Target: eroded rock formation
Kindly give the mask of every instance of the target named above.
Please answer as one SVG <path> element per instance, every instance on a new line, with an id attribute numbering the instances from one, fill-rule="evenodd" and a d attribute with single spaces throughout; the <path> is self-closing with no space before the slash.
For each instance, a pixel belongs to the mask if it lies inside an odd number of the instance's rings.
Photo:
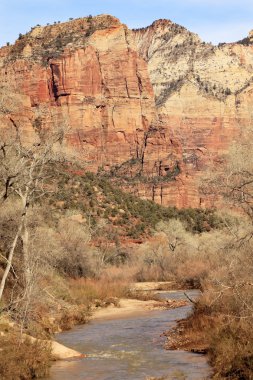
<path id="1" fill-rule="evenodd" d="M 184 207 L 188 205 L 197 206 L 206 204 L 199 194 L 196 185 L 198 179 L 213 160 L 218 162 L 220 157 L 227 151 L 233 142 L 239 140 L 241 131 L 252 125 L 253 109 L 253 56 L 252 33 L 244 40 L 239 43 L 215 46 L 202 42 L 199 37 L 182 27 L 167 20 L 160 20 L 155 22 L 149 27 L 134 31 L 136 43 L 140 53 L 147 62 L 151 81 L 154 89 L 157 109 L 160 121 L 166 128 L 166 133 L 173 137 L 182 148 L 182 155 L 179 161 L 181 173 L 174 182 L 163 186 L 164 198 L 170 197 L 173 203 Z"/>
<path id="2" fill-rule="evenodd" d="M 87 164 L 86 170 L 101 170 L 130 191 L 165 205 L 175 205 L 181 207 L 196 207 L 210 205 L 198 192 L 198 179 L 207 168 L 210 161 L 219 159 L 239 136 L 241 128 L 248 128 L 252 121 L 253 106 L 253 57 L 252 34 L 240 43 L 215 46 L 201 42 L 198 36 L 167 20 L 159 20 L 147 28 L 131 31 L 112 16 L 103 15 L 75 20 L 65 23 L 33 28 L 29 33 L 19 38 L 14 45 L 0 49 L 0 119 L 2 128 L 8 128 L 14 124 L 22 129 L 25 141 L 31 142 L 35 139 L 37 128 L 68 126 L 64 146 L 65 154 L 76 156 Z"/>

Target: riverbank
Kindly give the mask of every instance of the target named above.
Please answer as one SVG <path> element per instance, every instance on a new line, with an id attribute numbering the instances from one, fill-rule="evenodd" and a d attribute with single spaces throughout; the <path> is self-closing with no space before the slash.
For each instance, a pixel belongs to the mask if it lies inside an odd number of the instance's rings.
<path id="1" fill-rule="evenodd" d="M 155 310 L 159 309 L 161 310 L 186 306 L 189 302 L 185 299 L 177 300 L 162 300 L 157 298 L 157 292 L 161 291 L 165 291 L 165 289 L 171 289 L 171 282 L 143 282 L 141 283 L 135 283 L 131 285 L 131 289 L 132 295 L 138 296 L 138 299 L 129 298 L 123 298 L 119 299 L 117 303 L 112 303 L 105 308 L 93 309 L 92 312 L 91 320 L 108 319 L 108 318 L 112 319 L 123 318 L 136 315 L 145 314 L 151 310 Z M 139 298 L 145 298 L 150 298 L 148 299 L 139 299 Z"/>
<path id="2" fill-rule="evenodd" d="M 208 350 L 208 344 L 202 333 L 199 333 L 195 330 L 193 334 L 192 328 L 189 324 L 193 316 L 189 316 L 188 318 L 177 321 L 177 325 L 172 329 L 163 333 L 163 335 L 167 337 L 167 340 L 164 346 L 165 350 L 182 350 L 200 354 L 207 354 Z"/>
<path id="3" fill-rule="evenodd" d="M 154 310 L 162 310 L 173 309 L 186 306 L 190 303 L 185 299 L 173 300 L 168 299 L 164 300 L 157 300 L 157 292 L 166 290 L 163 289 L 170 288 L 170 282 L 144 282 L 140 283 L 135 283 L 131 285 L 131 291 L 133 294 L 137 294 L 141 297 L 142 292 L 146 292 L 144 298 L 151 298 L 147 300 L 128 298 L 123 298 L 116 300 L 114 299 L 109 305 L 101 307 L 93 307 L 91 311 L 90 321 L 108 320 L 117 319 L 122 319 L 137 316 L 147 315 Z M 81 353 L 74 351 L 63 345 L 58 346 L 58 342 L 52 341 L 53 353 L 55 358 L 64 360 L 73 357 L 83 357 Z M 173 293 L 176 291 L 170 291 Z"/>
<path id="4" fill-rule="evenodd" d="M 182 351 L 168 351 L 164 350 L 165 337 L 160 334 L 167 328 L 175 326 L 177 320 L 185 318 L 191 309 L 191 304 L 187 302 L 187 306 L 170 309 L 171 310 L 154 308 L 150 302 L 129 299 L 130 303 L 119 308 L 109 306 L 107 318 L 93 318 L 89 324 L 75 327 L 71 330 L 57 335 L 57 339 L 60 343 L 87 354 L 87 358 L 71 361 L 60 361 L 53 363 L 50 380 L 77 380 L 85 378 L 103 380 L 108 378 L 118 380 L 143 380 L 149 378 L 176 378 L 185 375 L 188 380 L 203 380 L 210 373 L 205 357 Z M 177 302 L 184 297 L 183 291 L 162 293 L 163 302 L 172 296 Z M 197 293 L 192 291 L 191 295 L 193 296 Z"/>
<path id="5" fill-rule="evenodd" d="M 100 310 L 95 310 L 91 318 L 92 320 L 107 319 L 115 319 L 126 318 L 132 316 L 146 314 L 152 310 L 159 310 L 172 309 L 185 306 L 189 303 L 185 300 L 177 300 L 153 301 L 155 300 L 146 301 L 134 299 L 121 299 L 119 302 L 119 306 L 115 307 L 114 305 L 111 305 L 106 308 L 98 309 Z"/>
<path id="6" fill-rule="evenodd" d="M 109 305 L 101 307 L 93 307 L 91 312 L 90 321 L 108 320 L 117 319 L 122 319 L 137 316 L 148 315 L 153 310 L 165 310 L 183 307 L 189 304 L 188 299 L 170 300 L 169 299 L 163 300 L 157 300 L 156 293 L 165 291 L 164 289 L 172 287 L 170 282 L 144 282 L 140 283 L 135 283 L 131 285 L 131 291 L 133 294 L 137 294 L 141 297 L 142 292 L 150 292 L 144 296 L 151 299 L 146 300 L 127 298 L 122 298 L 117 300 L 113 300 Z M 83 354 L 73 350 L 73 356 L 71 349 L 62 345 L 57 346 L 57 342 L 53 341 L 53 350 L 54 356 L 58 359 L 67 359 L 73 357 L 82 357 Z M 176 291 L 171 291 L 172 295 Z M 165 292 L 169 294 L 169 291 Z"/>
<path id="7" fill-rule="evenodd" d="M 159 301 L 151 300 L 147 301 L 134 299 L 119 299 L 116 306 L 112 302 L 109 306 L 93 309 L 90 321 L 108 320 L 117 319 L 122 319 L 131 317 L 135 316 L 146 315 L 153 310 L 163 310 L 169 307 L 167 303 Z M 64 360 L 76 357 L 84 357 L 87 355 L 80 352 L 73 350 L 62 344 L 60 344 L 54 340 L 51 342 L 52 346 L 52 353 L 56 361 L 57 360 Z"/>
<path id="8" fill-rule="evenodd" d="M 144 314 L 151 310 L 155 309 L 157 307 L 161 306 L 159 301 L 149 300 L 151 301 L 143 301 L 135 299 L 120 299 L 118 306 L 111 305 L 105 308 L 101 308 L 94 310 L 90 320 L 109 319 L 107 318 L 113 319 L 122 318 L 137 315 Z"/>
<path id="9" fill-rule="evenodd" d="M 169 291 L 165 291 L 166 288 L 170 288 L 170 283 L 154 282 L 131 284 L 129 294 L 132 297 L 136 296 L 137 299 L 131 298 L 121 298 L 111 297 L 111 302 L 95 302 L 90 310 L 91 314 L 87 324 L 74 326 L 67 332 L 57 333 L 54 340 L 50 341 L 46 341 L 29 337 L 29 341 L 34 342 L 34 347 L 38 346 L 42 348 L 51 346 L 51 353 L 55 361 L 53 367 L 58 367 L 58 363 L 61 368 L 72 359 L 76 359 L 72 361 L 85 366 L 86 360 L 89 361 L 90 353 L 88 348 L 79 346 L 67 341 L 62 341 L 59 337 L 65 334 L 72 334 L 75 330 L 86 330 L 93 329 L 94 324 L 100 326 L 109 322 L 111 330 L 111 325 L 115 324 L 124 326 L 132 320 L 145 321 L 149 326 L 150 321 L 157 317 L 161 313 L 166 313 L 168 309 L 180 308 L 184 311 L 186 306 L 189 311 L 190 302 L 184 298 L 183 292 L 180 292 L 180 298 L 176 297 L 177 292 L 173 290 Z M 162 326 L 165 326 L 167 322 L 166 314 L 164 314 L 165 318 L 158 323 L 162 323 L 157 329 L 155 335 L 152 331 L 152 325 L 150 330 L 153 334 L 153 339 L 163 341 L 161 345 L 161 350 L 163 350 L 164 339 L 160 337 L 164 330 Z M 143 327 L 140 323 L 139 327 L 134 328 L 135 334 L 139 335 Z M 181 319 L 185 312 L 183 311 L 176 312 L 172 311 L 173 315 L 175 313 L 180 316 L 176 318 Z M 110 345 L 104 346 L 105 353 L 111 350 Z M 124 357 L 125 351 L 119 354 Z M 158 300 L 158 292 L 161 298 Z M 32 350 L 31 355 L 35 357 Z M 129 357 L 126 356 L 126 363 Z M 146 333 L 149 334 L 149 328 Z"/>

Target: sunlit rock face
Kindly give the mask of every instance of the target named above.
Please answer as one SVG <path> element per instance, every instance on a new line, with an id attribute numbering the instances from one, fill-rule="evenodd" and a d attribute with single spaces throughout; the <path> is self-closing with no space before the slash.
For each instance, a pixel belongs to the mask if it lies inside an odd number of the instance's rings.
<path id="1" fill-rule="evenodd" d="M 222 44 L 215 46 L 202 42 L 197 35 L 190 32 L 184 28 L 167 20 L 158 20 L 149 27 L 134 31 L 135 39 L 140 54 L 147 62 L 151 82 L 154 88 L 156 107 L 159 118 L 165 129 L 178 143 L 181 148 L 181 155 L 180 160 L 181 173 L 171 185 L 163 184 L 164 197 L 181 207 L 192 206 L 196 207 L 211 204 L 198 193 L 198 182 L 212 161 L 219 162 L 221 156 L 226 153 L 233 142 L 240 140 L 240 134 L 252 125 L 253 107 L 253 57 L 252 32 L 250 32 L 249 37 L 239 43 L 229 44 Z"/>
<path id="2" fill-rule="evenodd" d="M 38 128 L 65 128 L 67 132 L 62 148 L 68 158 L 74 156 L 85 163 L 85 170 L 103 171 L 127 190 L 162 204 L 183 207 L 196 207 L 210 205 L 210 201 L 201 196 L 198 189 L 199 179 L 207 171 L 211 161 L 219 162 L 220 157 L 227 152 L 233 141 L 239 139 L 241 129 L 249 128 L 252 122 L 253 98 L 253 58 L 252 33 L 240 43 L 226 44 L 216 47 L 201 42 L 198 36 L 167 20 L 159 20 L 147 28 L 131 31 L 116 18 L 106 15 L 84 18 L 64 23 L 34 28 L 27 34 L 18 39 L 14 45 L 0 49 L 0 114 L 1 128 L 9 129 L 15 125 L 22 129 L 24 141 L 31 143 L 37 139 Z"/>
<path id="3" fill-rule="evenodd" d="M 62 123 L 67 124 L 69 129 L 66 146 L 69 152 L 78 153 L 79 158 L 86 160 L 93 169 L 99 166 L 108 166 L 130 159 L 135 153 L 138 148 L 138 141 L 156 118 L 153 90 L 149 80 L 146 63 L 139 56 L 133 43 L 131 35 L 127 28 L 116 19 L 110 16 L 102 16 L 92 19 L 88 18 L 77 20 L 64 24 L 36 28 L 30 33 L 19 40 L 15 44 L 2 59 L 1 82 L 12 88 L 12 92 L 28 97 L 35 117 L 41 118 L 44 125 L 58 125 Z M 30 127 L 32 135 L 32 125 Z"/>

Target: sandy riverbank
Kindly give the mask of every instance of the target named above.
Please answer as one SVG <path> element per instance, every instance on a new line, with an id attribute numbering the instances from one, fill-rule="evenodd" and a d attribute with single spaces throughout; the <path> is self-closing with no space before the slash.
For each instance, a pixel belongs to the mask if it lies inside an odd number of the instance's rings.
<path id="1" fill-rule="evenodd" d="M 152 310 L 172 308 L 184 306 L 188 302 L 183 300 L 169 302 L 169 301 L 144 300 L 134 299 L 120 299 L 118 306 L 111 305 L 105 308 L 96 309 L 94 310 L 91 318 L 92 320 L 105 319 L 113 319 L 129 317 L 130 316 L 146 314 Z M 148 291 L 156 293 L 161 289 L 169 288 L 171 283 L 167 282 L 144 282 L 142 283 L 136 283 L 132 285 L 131 290 L 136 292 L 141 291 L 141 292 Z"/>
<path id="2" fill-rule="evenodd" d="M 133 283 L 131 287 L 131 290 L 136 291 L 157 291 L 162 290 L 170 291 L 172 288 L 174 284 L 173 282 L 139 282 L 137 283 Z"/>
<path id="3" fill-rule="evenodd" d="M 153 310 L 157 307 L 158 308 L 161 303 L 158 301 L 151 300 L 149 301 L 144 301 L 133 299 L 121 299 L 118 306 L 111 305 L 105 308 L 101 308 L 97 310 L 94 310 L 93 314 L 91 318 L 92 320 L 105 319 L 112 319 L 128 317 L 133 315 L 137 315 L 144 314 Z"/>
<path id="4" fill-rule="evenodd" d="M 119 319 L 123 318 L 127 318 L 131 316 L 135 316 L 147 314 L 153 310 L 166 309 L 184 306 L 185 301 L 181 300 L 177 301 L 171 301 L 172 303 L 168 301 L 145 300 L 133 299 L 129 299 L 120 299 L 118 305 L 116 306 L 112 304 L 105 308 L 94 309 L 92 313 L 91 320 Z M 64 346 L 53 340 L 49 342 L 51 344 L 53 356 L 57 359 L 65 359 L 84 356 L 80 352 L 76 351 Z M 132 285 L 131 290 L 138 292 L 146 291 L 150 291 L 155 293 L 159 290 L 167 287 L 169 288 L 170 283 L 158 282 L 147 282 L 145 283 L 137 283 Z M 36 341 L 36 338 L 30 337 L 31 340 Z"/>
<path id="5" fill-rule="evenodd" d="M 123 318 L 127 318 L 131 316 L 147 314 L 152 310 L 158 309 L 162 309 L 166 307 L 165 303 L 160 301 L 150 300 L 124 299 L 120 299 L 118 306 L 110 305 L 105 308 L 101 308 L 95 309 L 92 312 L 91 320 L 119 319 Z M 53 341 L 52 344 L 53 354 L 59 359 L 66 359 L 72 357 L 81 356 L 81 353 L 71 350 L 67 347 L 58 344 L 57 342 Z M 162 283 L 158 282 L 153 283 L 149 282 L 147 283 L 137 283 L 132 285 L 131 289 L 135 291 L 156 291 L 160 288 Z"/>
<path id="6" fill-rule="evenodd" d="M 143 301 L 132 299 L 121 299 L 118 306 L 111 305 L 105 308 L 95 309 L 92 314 L 91 320 L 97 320 L 116 319 L 127 318 L 131 316 L 138 315 L 142 315 L 148 313 L 152 310 L 162 308 L 161 302 L 152 300 L 148 301 Z M 80 353 L 54 341 L 52 341 L 52 352 L 54 356 L 58 359 L 67 359 L 75 357 L 82 357 L 86 356 Z"/>

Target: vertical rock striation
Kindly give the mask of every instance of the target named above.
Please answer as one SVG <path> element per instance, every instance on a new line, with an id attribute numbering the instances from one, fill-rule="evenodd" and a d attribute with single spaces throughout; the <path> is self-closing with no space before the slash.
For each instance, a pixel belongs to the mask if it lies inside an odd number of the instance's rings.
<path id="1" fill-rule="evenodd" d="M 210 162 L 218 163 L 234 141 L 240 139 L 240 133 L 252 124 L 253 108 L 253 46 L 252 33 L 239 43 L 214 45 L 203 43 L 197 35 L 168 20 L 158 20 L 149 27 L 132 31 L 112 16 L 103 15 L 95 17 L 87 17 L 65 23 L 33 28 L 30 32 L 19 38 L 13 46 L 0 48 L 0 122 L 2 128 L 20 127 L 25 142 L 32 143 L 36 138 L 36 131 L 41 128 L 56 128 L 67 125 L 67 132 L 63 147 L 66 155 L 74 156 L 85 163 L 88 170 L 101 170 L 124 187 L 140 196 L 167 205 L 182 207 L 210 206 L 209 200 L 202 198 L 198 190 L 198 180 L 208 169 Z"/>
<path id="2" fill-rule="evenodd" d="M 160 121 L 163 125 L 167 135 L 174 137 L 182 149 L 179 164 L 181 168 L 181 173 L 174 182 L 164 186 L 165 198 L 171 203 L 182 207 L 189 206 L 197 207 L 205 204 L 206 200 L 201 198 L 198 191 L 198 180 L 207 169 L 211 162 L 219 162 L 221 156 L 227 152 L 232 143 L 240 138 L 241 131 L 247 129 L 252 125 L 253 109 L 253 58 L 252 32 L 245 40 L 232 44 L 222 44 L 215 46 L 202 42 L 199 37 L 182 27 L 167 20 L 158 20 L 149 27 L 134 31 L 135 40 L 141 55 L 148 64 L 150 78 L 155 94 L 156 106 Z"/>
<path id="3" fill-rule="evenodd" d="M 43 28 L 36 28 L 18 41 L 1 61 L 1 70 L 0 83 L 11 88 L 12 92 L 28 98 L 35 119 L 40 118 L 44 126 L 66 123 L 69 128 L 65 149 L 69 152 L 77 154 L 79 158 L 88 162 L 90 169 L 114 165 L 135 156 L 139 141 L 156 118 L 153 90 L 149 80 L 146 62 L 138 55 L 127 27 L 111 16 L 99 16 L 95 18 L 80 19 L 69 23 L 50 26 Z M 31 123 L 30 130 L 33 135 Z"/>

